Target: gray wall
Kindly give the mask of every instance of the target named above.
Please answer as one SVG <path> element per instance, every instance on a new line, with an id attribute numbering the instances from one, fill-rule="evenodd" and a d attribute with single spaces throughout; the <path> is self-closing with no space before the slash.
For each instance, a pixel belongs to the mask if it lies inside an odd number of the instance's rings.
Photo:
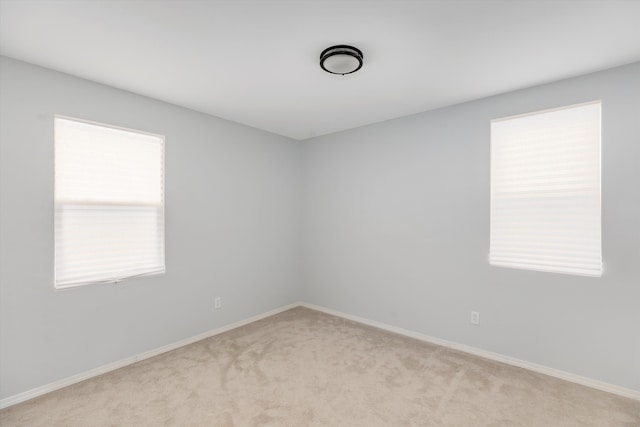
<path id="1" fill-rule="evenodd" d="M 0 205 L 0 399 L 98 366 L 149 350 L 298 300 L 299 196 L 300 146 L 298 142 L 154 100 L 5 58 L 0 61 Z M 166 135 L 166 275 L 127 280 L 117 285 L 97 285 L 59 291 L 53 290 L 53 114 L 61 114 Z M 223 309 L 213 311 L 214 297 L 223 296 Z"/>
<path id="2" fill-rule="evenodd" d="M 303 282 L 306 301 L 377 321 L 623 386 L 640 391 L 640 62 L 615 69 L 308 140 L 303 146 Z M 491 267 L 487 261 L 489 238 L 490 119 L 598 99 L 602 99 L 603 231 L 604 277 L 592 278 Z M 470 325 L 470 310 L 480 311 L 481 326 Z"/>
<path id="3" fill-rule="evenodd" d="M 640 63 L 629 66 L 335 134 L 301 143 L 188 110 L 2 57 L 0 61 L 0 373 L 0 399 L 302 299 L 306 301 L 411 330 L 640 390 L 640 157 Z M 603 100 L 603 245 L 605 272 L 600 279 L 496 268 L 487 264 L 489 229 L 489 119 L 596 99 Z M 61 291 L 53 291 L 53 114 L 62 114 L 166 135 L 166 275 L 128 280 L 117 285 L 97 285 Z M 471 309 L 482 313 L 479 328 L 468 323 Z M 213 311 L 213 298 L 223 296 L 224 309 Z"/>

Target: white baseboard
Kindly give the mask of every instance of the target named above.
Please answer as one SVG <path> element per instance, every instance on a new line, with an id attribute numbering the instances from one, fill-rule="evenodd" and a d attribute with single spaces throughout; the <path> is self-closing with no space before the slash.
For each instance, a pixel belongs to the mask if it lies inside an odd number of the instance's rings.
<path id="1" fill-rule="evenodd" d="M 324 307 L 303 302 L 299 304 L 304 307 L 336 316 L 416 339 L 422 341 L 446 347 L 467 353 L 547 375 L 582 385 L 614 394 L 640 401 L 640 391 L 630 389 L 556 369 L 504 355 L 453 342 L 412 331 L 388 325 L 383 323 L 352 315 Z"/>
<path id="2" fill-rule="evenodd" d="M 193 343 L 228 331 L 296 307 L 301 303 L 293 303 L 288 305 L 217 328 L 161 347 L 138 354 L 68 377 L 53 382 L 0 400 L 0 409 L 14 405 L 91 378 L 132 364 Z"/>
<path id="3" fill-rule="evenodd" d="M 0 400 L 0 409 L 14 405 L 62 388 L 132 364 L 190 344 L 228 331 L 296 307 L 301 306 L 409 337 L 511 365 L 565 380 L 603 391 L 640 401 L 640 391 L 629 389 L 526 361 L 434 337 L 341 312 L 321 306 L 302 302 L 294 303 L 254 316 L 185 339 L 114 362 L 8 397 Z"/>

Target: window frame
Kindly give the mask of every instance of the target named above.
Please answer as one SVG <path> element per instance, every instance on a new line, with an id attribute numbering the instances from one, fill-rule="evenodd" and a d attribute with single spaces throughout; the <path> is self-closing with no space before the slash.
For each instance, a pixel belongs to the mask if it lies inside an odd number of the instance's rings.
<path id="1" fill-rule="evenodd" d="M 496 267 L 553 273 L 598 278 L 604 274 L 602 235 L 602 123 L 602 100 L 598 99 L 591 101 L 573 104 L 547 109 L 497 118 L 490 121 L 490 204 L 489 213 L 490 217 L 489 248 L 488 261 L 491 266 Z M 536 264 L 525 266 L 526 262 L 522 263 L 508 262 L 496 262 L 492 260 L 494 239 L 494 193 L 494 161 L 494 123 L 524 118 L 590 106 L 597 105 L 598 109 L 597 127 L 598 158 L 597 173 L 597 181 L 598 185 L 597 190 L 598 217 L 597 240 L 599 244 L 598 253 L 600 261 L 598 269 L 571 267 L 567 265 L 559 266 Z"/>
<path id="2" fill-rule="evenodd" d="M 165 135 L 147 131 L 116 125 L 60 114 L 53 114 L 53 186 L 53 224 L 54 228 L 53 239 L 53 250 L 54 254 L 53 265 L 53 286 L 54 290 L 59 291 L 100 284 L 117 284 L 132 278 L 152 276 L 158 275 L 166 273 L 166 218 L 165 214 L 166 206 L 166 140 Z M 89 280 L 60 285 L 57 280 L 56 269 L 56 256 L 57 258 L 56 245 L 57 241 L 55 228 L 56 226 L 56 210 L 60 204 L 56 196 L 57 192 L 56 179 L 57 168 L 56 155 L 57 146 L 56 135 L 56 127 L 59 119 L 85 124 L 158 138 L 160 143 L 161 151 L 160 177 L 161 181 L 161 202 L 159 207 L 160 219 L 159 223 L 162 231 L 161 239 L 161 264 L 159 269 L 139 274 L 127 275 L 113 279 L 101 280 Z M 133 204 L 117 203 L 118 206 L 152 206 L 152 204 Z"/>

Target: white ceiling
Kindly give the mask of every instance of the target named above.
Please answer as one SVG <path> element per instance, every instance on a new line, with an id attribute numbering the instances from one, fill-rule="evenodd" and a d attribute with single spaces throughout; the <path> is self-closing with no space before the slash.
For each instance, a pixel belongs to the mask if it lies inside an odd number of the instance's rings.
<path id="1" fill-rule="evenodd" d="M 640 1 L 481 1 L 330 1 L 308 0 L 286 1 L 256 1 L 158 0 L 154 1 L 82 0 L 0 0 L 0 54 L 5 55 L 290 137 L 303 139 L 620 65 L 640 60 Z M 333 76 L 321 70 L 318 63 L 320 51 L 333 44 L 351 44 L 363 50 L 365 64 L 360 71 L 351 76 Z"/>

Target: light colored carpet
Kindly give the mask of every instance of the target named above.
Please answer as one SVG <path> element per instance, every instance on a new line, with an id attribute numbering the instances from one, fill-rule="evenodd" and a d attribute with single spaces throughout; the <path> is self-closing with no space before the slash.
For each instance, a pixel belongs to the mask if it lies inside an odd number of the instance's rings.
<path id="1" fill-rule="evenodd" d="M 1 426 L 297 426 L 438 426 L 564 426 L 640 426 L 640 402 L 599 391 L 390 333 L 304 308 L 296 308 L 277 315 L 0 411 Z"/>

